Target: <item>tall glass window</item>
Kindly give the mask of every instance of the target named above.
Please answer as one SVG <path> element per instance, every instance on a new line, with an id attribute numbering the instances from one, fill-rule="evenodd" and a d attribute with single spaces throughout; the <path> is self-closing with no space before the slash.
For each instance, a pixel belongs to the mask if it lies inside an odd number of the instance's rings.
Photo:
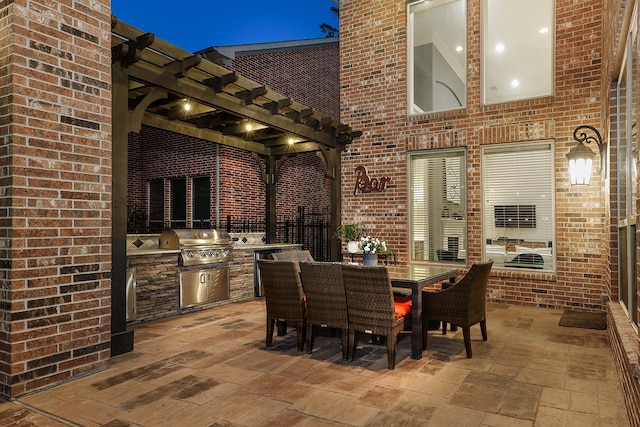
<path id="1" fill-rule="evenodd" d="M 164 179 L 154 179 L 149 181 L 148 187 L 149 195 L 149 231 L 153 233 L 162 231 L 164 224 L 165 200 L 165 183 Z"/>
<path id="2" fill-rule="evenodd" d="M 483 214 L 484 260 L 494 259 L 494 267 L 543 270 L 554 270 L 554 207 L 552 143 L 510 144 L 484 148 L 482 161 L 483 203 Z"/>
<path id="3" fill-rule="evenodd" d="M 554 33 L 555 25 L 554 0 L 482 0 L 481 9 L 482 20 L 481 25 L 482 55 L 481 63 L 483 104 L 492 104 L 553 95 L 554 67 Z"/>
<path id="4" fill-rule="evenodd" d="M 424 0 L 409 4 L 408 14 L 408 93 L 408 114 L 416 114 L 456 109 L 466 107 L 466 0 Z"/>
<path id="5" fill-rule="evenodd" d="M 430 261 L 465 264 L 466 256 L 466 211 L 466 159 L 465 152 L 461 150 L 423 153 L 410 156 L 410 173 L 411 239 L 411 262 Z"/>
<path id="6" fill-rule="evenodd" d="M 210 228 L 211 224 L 210 199 L 210 176 L 205 176 L 203 177 L 197 177 L 192 179 L 192 224 L 193 228 Z"/>
<path id="7" fill-rule="evenodd" d="M 620 301 L 630 319 L 634 324 L 638 324 L 637 290 L 636 281 L 636 225 L 637 175 L 638 147 L 638 107 L 634 99 L 640 91 L 640 84 L 634 74 L 639 62 L 637 48 L 634 44 L 636 38 L 637 15 L 634 10 L 634 19 L 627 37 L 627 48 L 617 84 L 617 120 L 616 124 L 617 138 L 618 204 L 619 268 L 619 287 Z"/>
<path id="8" fill-rule="evenodd" d="M 187 208 L 187 199 L 186 178 L 181 178 L 179 179 L 173 179 L 170 181 L 171 187 L 170 189 L 171 193 L 170 205 L 171 209 L 170 214 L 170 224 L 171 228 L 186 228 Z"/>

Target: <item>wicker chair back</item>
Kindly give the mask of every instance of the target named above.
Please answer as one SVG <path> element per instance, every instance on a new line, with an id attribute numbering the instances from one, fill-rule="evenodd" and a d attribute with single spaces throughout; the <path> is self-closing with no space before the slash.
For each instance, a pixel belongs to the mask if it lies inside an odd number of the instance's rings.
<path id="1" fill-rule="evenodd" d="M 271 254 L 273 260 L 284 261 L 294 261 L 298 262 L 309 261 L 314 261 L 313 257 L 308 250 L 286 250 L 281 252 L 275 252 Z"/>
<path id="2" fill-rule="evenodd" d="M 347 311 L 346 299 L 342 276 L 342 264 L 333 262 L 300 262 L 299 266 L 304 290 L 306 295 L 307 313 L 307 327 L 306 336 L 308 353 L 312 353 L 313 343 L 313 326 L 327 328 L 333 328 L 341 330 L 343 360 L 348 357 L 348 345 L 347 340 L 348 334 Z"/>
<path id="3" fill-rule="evenodd" d="M 355 332 L 360 332 L 387 337 L 388 369 L 394 369 L 396 356 L 397 337 L 404 327 L 408 316 L 396 320 L 392 287 L 386 267 L 379 267 L 343 264 L 342 269 L 347 305 L 349 328 L 349 360 L 352 360 L 355 350 Z"/>
<path id="4" fill-rule="evenodd" d="M 493 260 L 487 262 L 474 264 L 463 278 L 452 286 L 439 292 L 423 292 L 423 321 L 436 320 L 450 323 L 462 327 L 465 341 L 467 357 L 472 357 L 470 338 L 470 326 L 480 323 L 483 339 L 487 341 L 486 324 L 486 293 L 488 281 Z M 423 341 L 426 347 L 427 328 L 424 328 L 425 334 Z"/>
<path id="5" fill-rule="evenodd" d="M 298 350 L 302 352 L 304 345 L 304 335 L 306 327 L 306 311 L 303 290 L 297 263 L 292 261 L 279 261 L 259 259 L 258 264 L 261 280 L 263 285 L 266 306 L 267 328 L 266 345 L 270 346 L 272 342 L 274 326 L 276 320 L 295 323 L 297 327 Z"/>

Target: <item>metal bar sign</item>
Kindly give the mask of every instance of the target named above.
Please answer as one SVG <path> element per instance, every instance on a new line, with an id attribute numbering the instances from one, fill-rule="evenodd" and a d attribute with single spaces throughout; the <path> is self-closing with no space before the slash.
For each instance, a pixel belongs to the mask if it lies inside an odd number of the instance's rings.
<path id="1" fill-rule="evenodd" d="M 380 192 L 384 190 L 386 186 L 390 181 L 392 177 L 370 178 L 368 175 L 366 168 L 363 166 L 358 166 L 355 170 L 356 176 L 356 180 L 354 189 L 353 193 L 354 195 L 359 191 L 363 193 Z"/>

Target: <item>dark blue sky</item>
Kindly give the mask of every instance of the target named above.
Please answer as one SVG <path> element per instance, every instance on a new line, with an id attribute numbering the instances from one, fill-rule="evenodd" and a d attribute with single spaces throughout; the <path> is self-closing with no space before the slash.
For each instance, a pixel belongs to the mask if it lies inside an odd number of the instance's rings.
<path id="1" fill-rule="evenodd" d="M 330 0 L 237 0 L 233 1 L 213 0 L 112 0 L 112 14 L 121 20 L 143 31 L 154 33 L 156 37 L 192 52 L 212 46 L 218 46 L 304 39 L 326 37 L 320 30 L 320 25 L 325 23 L 338 28 L 338 17 L 330 10 L 335 4 Z"/>

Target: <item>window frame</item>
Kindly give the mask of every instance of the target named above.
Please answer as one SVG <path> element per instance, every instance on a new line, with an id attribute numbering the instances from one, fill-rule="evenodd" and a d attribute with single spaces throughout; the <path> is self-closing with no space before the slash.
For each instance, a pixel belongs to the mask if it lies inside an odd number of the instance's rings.
<path id="1" fill-rule="evenodd" d="M 188 194 L 187 177 L 181 177 L 179 178 L 174 178 L 170 179 L 169 192 L 169 213 L 170 211 L 169 220 L 170 228 L 175 229 L 188 228 L 188 215 L 189 205 Z M 178 183 L 185 188 L 179 188 L 175 185 Z M 181 201 L 176 197 L 179 196 L 183 196 Z M 184 206 L 184 212 L 181 210 Z M 185 217 L 181 217 L 183 213 Z M 177 215 L 178 212 L 180 216 Z"/>
<path id="2" fill-rule="evenodd" d="M 468 243 L 468 198 L 467 189 L 468 151 L 466 147 L 455 147 L 457 148 L 437 149 L 418 151 L 408 153 L 408 193 L 409 224 L 408 231 L 409 253 L 409 264 L 445 264 L 461 266 L 465 266 Z M 449 211 L 449 217 L 444 217 L 441 212 L 434 212 L 434 220 L 440 219 L 442 226 L 440 233 L 434 237 L 430 235 L 435 234 L 427 221 L 425 233 L 433 240 L 433 249 L 430 241 L 420 250 L 428 256 L 417 260 L 416 253 L 417 249 L 416 244 L 421 241 L 415 239 L 416 232 L 416 217 L 417 213 L 415 207 L 414 174 L 413 161 L 420 158 L 445 159 L 445 168 L 447 159 L 460 159 L 462 163 L 458 180 L 460 187 L 459 192 L 455 195 L 460 197 L 460 212 L 462 216 L 460 224 L 450 223 L 442 224 L 443 220 L 451 219 L 453 222 L 454 212 Z M 439 260 L 435 255 L 431 260 L 431 253 L 437 253 L 439 239 L 442 239 L 442 250 L 444 250 L 444 239 L 447 238 L 447 252 L 449 248 L 449 237 L 455 237 L 453 234 L 459 234 L 462 238 L 462 246 L 457 240 L 458 252 L 455 260 Z M 449 193 L 446 184 L 442 188 L 442 205 L 436 205 L 437 209 L 448 206 L 447 202 L 454 203 L 447 199 Z M 446 182 L 446 169 L 444 170 L 442 182 Z M 445 226 L 449 227 L 450 236 L 446 234 Z M 447 157 L 447 153 L 456 153 L 456 156 Z M 458 254 L 465 254 L 464 258 L 460 258 Z M 459 225 L 463 226 L 461 230 L 457 230 Z M 429 195 L 422 195 L 425 200 Z M 440 192 L 437 188 L 433 192 Z"/>
<path id="3" fill-rule="evenodd" d="M 619 303 L 634 328 L 638 327 L 637 289 L 636 256 L 636 206 L 635 201 L 636 181 L 634 169 L 637 165 L 638 135 L 633 136 L 634 122 L 638 122 L 638 115 L 634 108 L 634 89 L 638 88 L 634 77 L 635 63 L 638 59 L 635 49 L 637 37 L 637 3 L 634 7 L 633 19 L 625 41 L 626 48 L 616 85 L 617 133 L 616 137 L 617 167 L 617 191 L 618 243 L 618 273 L 619 278 L 618 287 Z"/>
<path id="4" fill-rule="evenodd" d="M 481 252 L 483 262 L 494 258 L 494 268 L 512 271 L 554 273 L 557 271 L 557 254 L 556 221 L 555 202 L 556 198 L 555 189 L 555 141 L 551 139 L 536 141 L 523 141 L 511 143 L 492 144 L 481 146 L 481 195 L 482 217 L 482 243 Z M 551 214 L 551 224 L 550 239 L 543 239 L 542 242 L 551 243 L 550 258 L 545 253 L 542 258 L 547 258 L 551 263 L 551 268 L 529 268 L 521 264 L 517 266 L 505 266 L 504 262 L 513 261 L 507 257 L 513 256 L 513 253 L 509 254 L 506 249 L 503 263 L 497 262 L 496 255 L 488 255 L 487 246 L 489 244 L 493 245 L 497 239 L 487 235 L 488 204 L 486 194 L 487 178 L 486 180 L 487 164 L 485 157 L 488 150 L 517 148 L 521 146 L 526 147 L 531 147 L 535 145 L 549 146 L 550 173 L 548 175 L 550 179 L 549 188 Z M 515 246 L 517 243 L 513 241 L 518 239 L 505 240 L 505 248 Z M 518 246 L 526 246 L 526 241 L 518 242 L 523 244 Z M 519 205 L 522 203 L 508 203 L 511 205 Z M 516 247 L 515 253 L 520 254 Z M 492 210 L 497 205 L 492 204 Z M 529 205 L 534 204 L 532 200 Z"/>
<path id="5" fill-rule="evenodd" d="M 155 178 L 147 181 L 147 202 L 148 222 L 149 232 L 160 232 L 165 226 L 166 196 L 166 180 L 163 178 Z"/>
<path id="6" fill-rule="evenodd" d="M 200 176 L 191 177 L 191 221 L 192 227 L 197 228 L 211 228 L 211 180 L 211 176 L 207 175 Z M 208 196 L 206 202 L 207 218 L 197 218 L 200 209 L 200 202 L 197 197 L 198 186 L 195 184 L 200 180 L 204 181 L 206 180 L 208 184 L 207 186 Z M 208 227 L 203 225 L 208 222 Z M 200 226 L 196 227 L 196 224 L 200 224 Z"/>
<path id="7" fill-rule="evenodd" d="M 454 108 L 446 108 L 434 109 L 427 111 L 414 111 L 415 88 L 414 53 L 414 26 L 412 8 L 422 3 L 428 2 L 430 0 L 413 0 L 407 2 L 406 6 L 407 16 L 407 89 L 406 97 L 407 101 L 407 116 L 415 116 L 446 112 L 453 112 L 467 109 L 468 102 L 468 74 L 467 70 L 468 60 L 467 38 L 468 18 L 468 0 L 452 0 L 462 2 L 464 11 L 463 16 L 464 23 L 463 24 L 464 31 L 463 40 L 461 44 L 464 61 L 462 68 L 464 74 L 463 89 L 462 94 L 464 99 L 460 102 L 460 98 L 449 85 L 442 83 L 442 86 L 447 88 L 462 105 Z M 443 1 L 443 4 L 450 3 L 453 1 Z"/>
<path id="8" fill-rule="evenodd" d="M 487 65 L 488 61 L 487 56 L 489 51 L 485 46 L 485 42 L 489 37 L 486 33 L 492 26 L 485 22 L 485 17 L 489 15 L 496 16 L 490 12 L 487 3 L 491 0 L 481 0 L 480 5 L 480 37 L 481 41 L 480 46 L 480 102 L 482 106 L 490 106 L 503 104 L 513 102 L 517 102 L 549 97 L 555 96 L 555 88 L 556 38 L 556 33 L 555 29 L 556 21 L 556 4 L 555 0 L 550 0 L 551 4 L 550 6 L 552 16 L 548 31 L 552 32 L 550 41 L 551 55 L 548 72 L 549 72 L 550 86 L 549 91 L 544 93 L 528 95 L 524 94 L 520 96 L 506 97 L 489 101 L 487 99 L 488 91 L 486 78 L 489 73 L 487 70 Z M 518 74 L 506 77 L 512 81 L 517 80 Z M 531 76 L 533 80 L 539 80 L 539 74 L 537 73 Z M 514 51 L 521 50 L 520 46 L 516 45 Z M 522 61 L 511 61 L 518 63 Z M 526 37 L 527 41 L 531 37 Z M 539 53 L 534 56 L 539 57 Z M 528 69 L 532 67 L 524 67 Z M 499 68 L 504 69 L 504 67 Z"/>

